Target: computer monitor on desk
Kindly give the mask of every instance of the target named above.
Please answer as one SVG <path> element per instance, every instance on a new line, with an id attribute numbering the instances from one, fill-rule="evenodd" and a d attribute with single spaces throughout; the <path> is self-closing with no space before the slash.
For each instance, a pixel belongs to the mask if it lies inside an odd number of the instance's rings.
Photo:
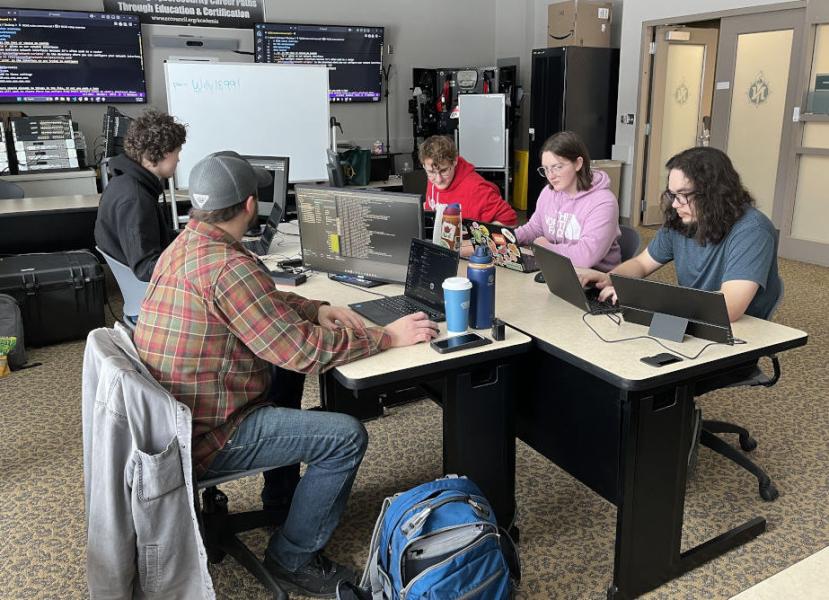
<path id="1" fill-rule="evenodd" d="M 415 195 L 360 189 L 338 188 L 310 185 L 296 185 L 295 189 L 300 236 L 304 266 L 320 271 L 360 278 L 371 281 L 404 283 L 406 277 L 411 240 L 422 236 L 422 208 L 419 197 Z"/>
<path id="2" fill-rule="evenodd" d="M 284 214 L 287 201 L 289 166 L 289 157 L 273 156 L 258 156 L 246 155 L 242 157 L 252 165 L 266 170 L 272 175 L 272 184 L 258 189 L 259 203 L 259 216 L 270 215 L 269 221 L 276 219 L 274 225 L 278 224 Z M 278 215 L 273 210 L 275 204 L 281 208 Z"/>
<path id="3" fill-rule="evenodd" d="M 650 335 L 681 342 L 684 334 L 721 343 L 730 344 L 734 343 L 727 307 L 722 293 L 695 289 L 651 280 L 625 277 L 611 273 L 610 275 L 623 316 L 626 321 L 648 326 Z"/>

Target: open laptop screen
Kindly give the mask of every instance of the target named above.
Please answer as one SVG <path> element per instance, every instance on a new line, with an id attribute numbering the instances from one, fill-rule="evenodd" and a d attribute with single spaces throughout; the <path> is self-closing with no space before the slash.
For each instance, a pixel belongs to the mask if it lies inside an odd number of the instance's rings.
<path id="1" fill-rule="evenodd" d="M 405 295 L 430 306 L 443 313 L 443 291 L 442 284 L 445 278 L 456 276 L 458 267 L 458 255 L 450 250 L 422 240 L 412 239 L 405 289 Z"/>

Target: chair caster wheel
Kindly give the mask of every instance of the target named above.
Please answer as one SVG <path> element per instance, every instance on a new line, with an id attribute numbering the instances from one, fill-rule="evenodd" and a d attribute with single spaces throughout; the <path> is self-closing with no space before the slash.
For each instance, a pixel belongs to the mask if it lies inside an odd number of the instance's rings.
<path id="1" fill-rule="evenodd" d="M 770 481 L 761 482 L 759 485 L 759 492 L 762 499 L 768 502 L 776 500 L 779 496 L 779 492 L 775 485 Z"/>
<path id="2" fill-rule="evenodd" d="M 749 436 L 740 436 L 739 441 L 740 446 L 743 451 L 748 452 L 755 450 L 757 446 L 757 441 L 753 437 Z"/>

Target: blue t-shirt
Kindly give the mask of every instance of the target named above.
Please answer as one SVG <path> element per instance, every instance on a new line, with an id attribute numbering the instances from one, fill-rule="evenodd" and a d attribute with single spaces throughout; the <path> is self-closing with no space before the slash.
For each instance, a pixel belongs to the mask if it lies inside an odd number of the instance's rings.
<path id="1" fill-rule="evenodd" d="M 694 238 L 690 238 L 673 229 L 661 228 L 648 247 L 649 254 L 656 261 L 662 264 L 674 261 L 679 285 L 710 291 L 720 291 L 723 282 L 734 280 L 747 280 L 755 282 L 760 286 L 745 314 L 767 319 L 781 292 L 776 256 L 776 232 L 772 223 L 763 213 L 752 207 L 735 223 L 731 230 L 720 243 L 702 246 Z"/>

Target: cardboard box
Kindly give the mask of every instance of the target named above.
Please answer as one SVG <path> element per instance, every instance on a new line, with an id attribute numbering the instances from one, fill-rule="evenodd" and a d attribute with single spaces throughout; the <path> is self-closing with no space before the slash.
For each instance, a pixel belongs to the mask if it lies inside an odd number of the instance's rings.
<path id="1" fill-rule="evenodd" d="M 596 47 L 611 47 L 612 2 L 601 0 L 567 0 L 548 5 L 548 24 L 547 47 L 579 46 Z"/>
<path id="2" fill-rule="evenodd" d="M 621 161 L 607 159 L 591 160 L 591 168 L 603 171 L 607 174 L 610 179 L 610 189 L 619 201 L 620 186 L 622 163 Z"/>

